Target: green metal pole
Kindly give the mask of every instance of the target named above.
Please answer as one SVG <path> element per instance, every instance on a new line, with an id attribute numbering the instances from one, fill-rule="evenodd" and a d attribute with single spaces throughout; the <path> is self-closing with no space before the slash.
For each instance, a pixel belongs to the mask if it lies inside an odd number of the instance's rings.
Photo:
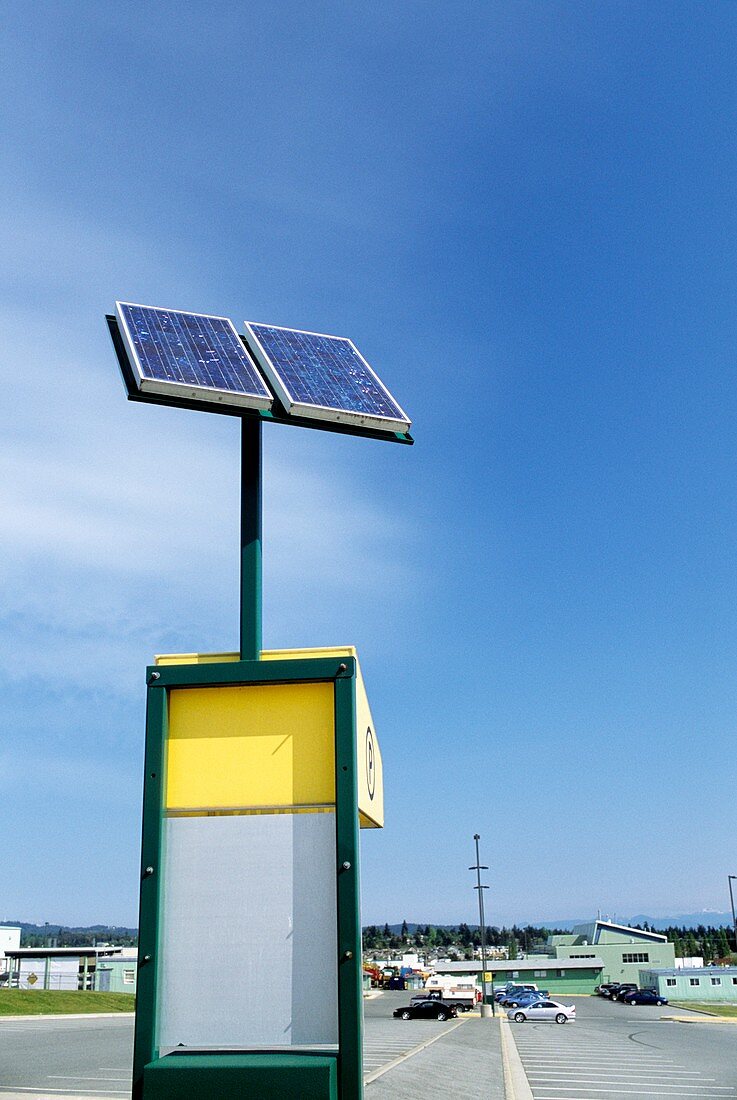
<path id="1" fill-rule="evenodd" d="M 133 1097 L 138 1100 L 143 1096 L 143 1068 L 157 1056 L 157 1041 L 156 1006 L 158 982 L 158 931 L 161 890 L 162 810 L 164 783 L 164 745 L 167 729 L 167 691 L 160 683 L 160 674 L 156 671 L 150 674 L 147 701 L 144 792 L 143 802 L 138 962 L 133 1075 Z"/>
<path id="2" fill-rule="evenodd" d="M 261 422 L 258 418 L 241 417 L 241 525 L 240 578 L 240 660 L 259 660 L 262 646 L 262 458 Z"/>
<path id="3" fill-rule="evenodd" d="M 336 806 L 338 943 L 339 1080 L 339 1100 L 363 1100 L 362 1055 L 363 1013 L 360 898 L 357 752 L 356 737 L 355 662 L 351 659 L 335 681 L 336 785 Z"/>

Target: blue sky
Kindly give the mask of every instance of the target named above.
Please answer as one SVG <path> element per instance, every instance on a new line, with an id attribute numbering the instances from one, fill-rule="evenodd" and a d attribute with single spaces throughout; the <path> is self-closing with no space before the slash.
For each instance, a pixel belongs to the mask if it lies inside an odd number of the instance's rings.
<path id="1" fill-rule="evenodd" d="M 734 752 L 737 700 L 736 112 L 737 8 L 733 3 L 636 2 L 280 4 L 37 4 L 6 11 L 6 60 L 0 73 L 3 168 L 0 175 L 1 351 L 5 429 L 0 447 L 2 746 L 3 919 L 136 923 L 145 666 L 154 652 L 237 647 L 238 433 L 231 418 L 126 403 L 104 321 L 116 298 L 350 335 L 413 419 L 414 449 L 281 427 L 265 431 L 265 646 L 357 645 L 385 758 L 387 828 L 363 837 L 364 921 L 473 919 L 473 832 L 481 832 L 490 922 L 727 908 L 727 874 L 734 871 Z"/>

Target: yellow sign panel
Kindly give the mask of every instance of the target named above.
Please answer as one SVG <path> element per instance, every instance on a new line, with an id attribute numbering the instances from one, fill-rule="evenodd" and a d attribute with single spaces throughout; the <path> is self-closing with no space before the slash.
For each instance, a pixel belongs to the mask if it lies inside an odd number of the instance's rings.
<path id="1" fill-rule="evenodd" d="M 332 684 L 314 684 L 223 686 L 215 688 L 179 688 L 170 691 L 165 804 L 167 810 L 223 810 L 326 806 L 335 804 L 333 698 Z"/>
<path id="2" fill-rule="evenodd" d="M 255 685 L 170 689 L 166 806 L 169 812 L 255 812 L 279 809 L 316 809 L 334 805 L 334 696 L 332 683 Z M 262 651 L 262 661 L 335 657 L 356 658 L 356 717 L 359 820 L 361 827 L 384 827 L 383 764 L 357 656 L 354 647 L 321 648 Z M 158 665 L 193 664 L 238 661 L 238 653 L 160 655 L 155 658 Z"/>

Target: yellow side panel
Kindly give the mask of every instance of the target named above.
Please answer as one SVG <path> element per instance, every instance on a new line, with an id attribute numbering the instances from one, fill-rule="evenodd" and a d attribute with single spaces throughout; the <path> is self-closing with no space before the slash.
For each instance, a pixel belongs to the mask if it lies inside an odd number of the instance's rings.
<path id="1" fill-rule="evenodd" d="M 363 679 L 359 668 L 356 685 L 356 722 L 358 777 L 358 803 L 360 828 L 382 828 L 384 824 L 384 790 L 382 758 Z"/>
<path id="2" fill-rule="evenodd" d="M 334 694 L 332 684 L 319 683 L 171 689 L 170 696 L 165 807 L 169 810 L 277 807 L 334 804 Z"/>

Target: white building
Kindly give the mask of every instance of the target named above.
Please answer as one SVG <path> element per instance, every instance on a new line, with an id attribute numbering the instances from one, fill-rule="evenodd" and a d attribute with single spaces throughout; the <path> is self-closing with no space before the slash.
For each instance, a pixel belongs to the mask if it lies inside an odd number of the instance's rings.
<path id="1" fill-rule="evenodd" d="M 3 957 L 8 950 L 17 950 L 20 946 L 21 932 L 21 928 L 14 926 L 0 925 L 0 957 Z"/>

